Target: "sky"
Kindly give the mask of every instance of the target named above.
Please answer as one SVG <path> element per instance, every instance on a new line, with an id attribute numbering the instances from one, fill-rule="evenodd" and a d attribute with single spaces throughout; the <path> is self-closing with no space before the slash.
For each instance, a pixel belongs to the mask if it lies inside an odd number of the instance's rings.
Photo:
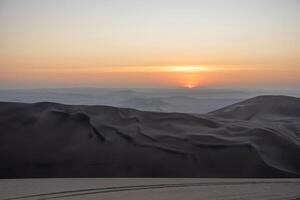
<path id="1" fill-rule="evenodd" d="M 300 86 L 300 0 L 186 0 L 4 0 L 0 0 L 0 88 L 70 87 L 184 87 L 188 88 L 201 87 L 281 87 L 294 88 Z"/>

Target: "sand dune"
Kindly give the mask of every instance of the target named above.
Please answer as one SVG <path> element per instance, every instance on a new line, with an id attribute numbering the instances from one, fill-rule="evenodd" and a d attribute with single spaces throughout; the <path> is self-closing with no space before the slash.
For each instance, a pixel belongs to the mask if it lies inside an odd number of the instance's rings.
<path id="1" fill-rule="evenodd" d="M 211 114 L 217 116 L 228 118 L 242 119 L 247 120 L 264 119 L 268 119 L 272 120 L 279 119 L 281 120 L 287 118 L 287 119 L 294 118 L 300 118 L 300 103 L 299 98 L 286 96 L 281 96 L 267 95 L 265 96 L 260 96 L 243 101 L 239 103 L 234 104 L 210 113 Z"/>
<path id="2" fill-rule="evenodd" d="M 203 115 L 175 113 L 146 112 L 130 109 L 101 106 L 80 106 L 51 103 L 40 103 L 30 104 L 1 102 L 0 107 L 0 178 L 35 177 L 300 177 L 300 113 L 300 99 L 286 96 L 261 96 Z"/>

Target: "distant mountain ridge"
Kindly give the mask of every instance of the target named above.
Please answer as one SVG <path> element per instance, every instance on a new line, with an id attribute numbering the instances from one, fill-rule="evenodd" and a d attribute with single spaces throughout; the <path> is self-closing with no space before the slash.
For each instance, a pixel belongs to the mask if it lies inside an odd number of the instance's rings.
<path id="1" fill-rule="evenodd" d="M 131 109 L 102 106 L 67 105 L 48 102 L 30 104 L 18 103 L 0 102 L 0 178 L 48 177 L 300 177 L 300 113 L 299 109 L 300 99 L 286 96 L 259 96 L 207 114 L 164 113 L 156 112 L 148 112 Z"/>
<path id="2" fill-rule="evenodd" d="M 144 88 L 140 89 L 110 88 L 50 88 L 48 89 L 32 89 L 10 90 L 0 90 L 0 101 L 10 102 L 33 103 L 47 101 L 71 105 L 102 105 L 125 108 L 131 108 L 146 111 L 169 112 L 194 113 L 199 113 L 203 114 L 209 112 L 231 105 L 258 95 L 275 94 L 288 94 L 300 97 L 300 91 L 296 90 L 272 91 L 268 90 L 220 89 L 207 89 L 203 88 L 191 89 L 180 89 L 164 88 L 158 89 Z"/>

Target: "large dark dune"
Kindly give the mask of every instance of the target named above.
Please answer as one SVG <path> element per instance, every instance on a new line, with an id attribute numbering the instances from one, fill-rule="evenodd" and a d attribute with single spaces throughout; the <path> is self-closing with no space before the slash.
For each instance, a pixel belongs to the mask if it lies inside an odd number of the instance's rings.
<path id="1" fill-rule="evenodd" d="M 38 177 L 300 177 L 300 99 L 291 97 L 279 96 L 260 96 L 205 115 L 198 115 L 175 113 L 144 112 L 136 110 L 103 106 L 73 106 L 51 103 L 41 103 L 29 104 L 0 102 L 0 178 Z"/>

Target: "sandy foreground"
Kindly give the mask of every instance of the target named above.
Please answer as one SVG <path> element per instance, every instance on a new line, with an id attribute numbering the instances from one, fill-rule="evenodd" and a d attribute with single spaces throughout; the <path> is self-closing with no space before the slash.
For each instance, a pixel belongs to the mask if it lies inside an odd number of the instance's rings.
<path id="1" fill-rule="evenodd" d="M 180 178 L 72 178 L 63 178 L 59 179 L 0 179 L 0 199 L 29 199 L 33 200 L 50 199 L 78 199 L 93 200 L 120 199 L 124 200 L 128 199 L 133 200 L 166 200 L 170 199 L 174 200 L 189 199 L 220 199 L 224 200 L 231 199 L 253 199 L 257 200 L 276 199 L 300 199 L 300 179 L 222 179 Z"/>

